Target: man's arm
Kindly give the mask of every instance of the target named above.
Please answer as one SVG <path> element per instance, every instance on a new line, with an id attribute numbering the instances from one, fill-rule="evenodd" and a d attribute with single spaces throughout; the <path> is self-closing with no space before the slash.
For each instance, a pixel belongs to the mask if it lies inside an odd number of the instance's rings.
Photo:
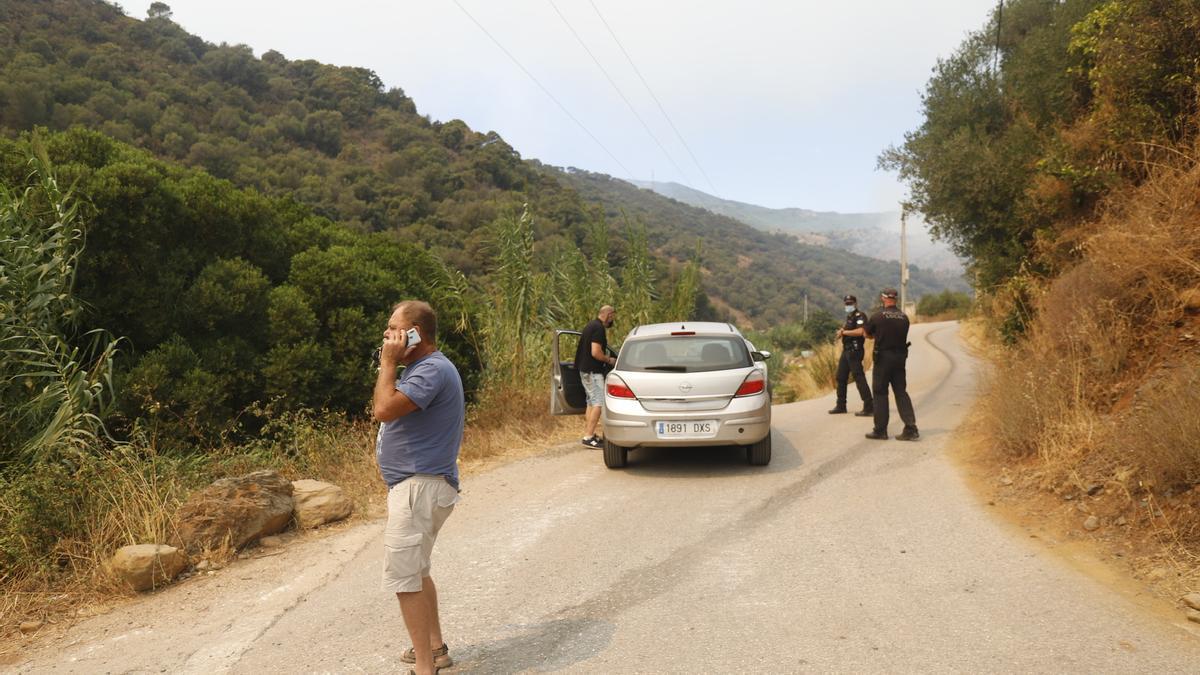
<path id="1" fill-rule="evenodd" d="M 842 336 L 857 337 L 866 335 L 865 326 L 849 330 L 842 329 L 841 333 Z"/>
<path id="2" fill-rule="evenodd" d="M 396 388 L 395 381 L 396 363 L 382 360 L 374 389 L 373 404 L 373 415 L 378 422 L 389 422 L 411 413 L 419 409 L 417 405 L 405 394 Z"/>
<path id="3" fill-rule="evenodd" d="M 602 346 L 599 342 L 591 342 L 591 354 L 593 358 L 599 362 L 607 363 L 614 366 L 616 362 L 616 357 L 610 357 L 604 354 Z"/>
<path id="4" fill-rule="evenodd" d="M 407 336 L 404 331 L 397 331 L 395 335 L 390 333 L 386 334 L 380 352 L 380 366 L 373 394 L 373 415 L 379 422 L 389 422 L 413 412 L 419 408 L 406 394 L 396 388 L 395 374 L 400 357 L 408 351 Z"/>

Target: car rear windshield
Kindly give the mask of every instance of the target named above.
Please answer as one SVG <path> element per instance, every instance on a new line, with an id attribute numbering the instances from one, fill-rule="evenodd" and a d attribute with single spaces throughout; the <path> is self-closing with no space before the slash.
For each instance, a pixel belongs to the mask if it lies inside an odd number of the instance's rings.
<path id="1" fill-rule="evenodd" d="M 622 347 L 616 369 L 621 370 L 647 372 L 701 372 L 751 367 L 753 362 L 743 340 L 730 336 L 664 336 L 628 342 Z"/>

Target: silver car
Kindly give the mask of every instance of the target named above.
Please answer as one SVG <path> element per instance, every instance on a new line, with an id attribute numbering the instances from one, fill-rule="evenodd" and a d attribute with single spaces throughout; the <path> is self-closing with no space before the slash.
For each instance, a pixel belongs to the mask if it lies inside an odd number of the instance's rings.
<path id="1" fill-rule="evenodd" d="M 767 465 L 771 458 L 771 406 L 766 362 L 771 353 L 758 351 L 733 325 L 725 323 L 690 322 L 638 326 L 630 332 L 621 346 L 616 365 L 606 378 L 603 416 L 605 466 L 612 468 L 624 467 L 630 450 L 645 447 L 681 447 L 733 445 L 745 446 L 750 465 Z M 556 331 L 554 336 L 551 411 L 555 414 L 583 413 L 585 407 L 583 389 L 573 363 L 560 358 L 575 351 L 563 352 L 559 345 L 569 336 L 579 337 L 577 331 Z"/>

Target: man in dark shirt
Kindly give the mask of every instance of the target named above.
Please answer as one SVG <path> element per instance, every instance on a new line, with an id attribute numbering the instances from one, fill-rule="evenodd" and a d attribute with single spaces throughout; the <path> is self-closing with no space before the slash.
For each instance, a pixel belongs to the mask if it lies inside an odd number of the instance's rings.
<path id="1" fill-rule="evenodd" d="M 606 329 L 612 326 L 615 315 L 615 308 L 606 304 L 600 310 L 597 318 L 592 320 L 582 329 L 575 360 L 575 364 L 580 376 L 587 400 L 585 415 L 585 434 L 581 441 L 583 445 L 593 448 L 600 448 L 603 444 L 596 431 L 601 414 L 604 398 L 604 386 L 605 374 L 609 367 L 615 364 L 616 359 L 607 354 L 607 340 Z"/>
<path id="2" fill-rule="evenodd" d="M 896 306 L 897 291 L 893 288 L 885 288 L 881 294 L 883 309 L 871 317 L 864 326 L 866 336 L 874 340 L 873 390 L 876 401 L 874 405 L 874 430 L 865 436 L 870 439 L 886 440 L 889 417 L 888 392 L 889 384 L 895 396 L 898 413 L 904 423 L 904 431 L 895 438 L 899 440 L 915 441 L 919 437 L 914 410 L 906 388 L 906 362 L 909 344 L 907 340 L 910 322 L 908 317 Z"/>
<path id="3" fill-rule="evenodd" d="M 837 398 L 835 407 L 828 412 L 832 414 L 843 414 L 847 412 L 847 391 L 849 378 L 852 373 L 860 397 L 863 403 L 863 409 L 855 414 L 860 417 L 871 416 L 873 412 L 873 399 L 863 369 L 865 334 L 864 327 L 868 319 L 867 315 L 858 310 L 856 297 L 851 294 L 843 297 L 846 314 L 846 321 L 843 327 L 838 329 L 837 336 L 841 338 L 843 348 L 836 375 L 837 387 Z"/>

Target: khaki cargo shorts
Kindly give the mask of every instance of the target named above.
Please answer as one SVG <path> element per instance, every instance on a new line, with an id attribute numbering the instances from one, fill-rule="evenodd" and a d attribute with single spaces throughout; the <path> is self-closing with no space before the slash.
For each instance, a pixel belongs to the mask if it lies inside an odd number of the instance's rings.
<path id="1" fill-rule="evenodd" d="M 383 590 L 396 593 L 422 591 L 422 579 L 430 574 L 432 549 L 438 533 L 459 499 L 458 491 L 441 476 L 418 474 L 395 485 L 388 492 L 388 519 L 384 534 L 385 551 L 382 580 Z"/>

